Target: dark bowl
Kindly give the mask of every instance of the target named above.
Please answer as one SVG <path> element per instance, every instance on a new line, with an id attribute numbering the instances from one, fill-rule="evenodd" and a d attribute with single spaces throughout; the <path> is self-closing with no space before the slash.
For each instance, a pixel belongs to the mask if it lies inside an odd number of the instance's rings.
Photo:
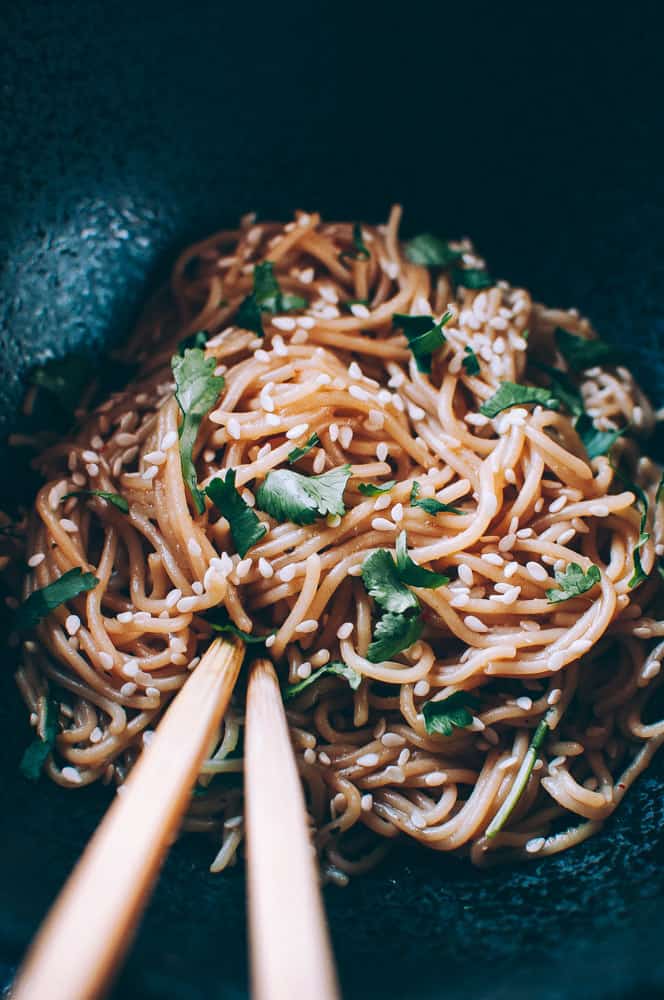
<path id="1" fill-rule="evenodd" d="M 0 285 L 0 418 L 3 435 L 12 427 L 26 372 L 37 362 L 85 344 L 97 350 L 126 334 L 142 298 L 163 274 L 176 248 L 255 207 L 264 215 L 284 216 L 297 207 L 320 208 L 327 217 L 381 219 L 393 199 L 405 202 L 405 229 L 472 235 L 497 274 L 526 285 L 549 304 L 578 305 L 607 337 L 630 344 L 635 370 L 658 403 L 664 402 L 661 338 L 664 327 L 664 244 L 658 27 L 633 4 L 620 21 L 583 5 L 567 18 L 550 5 L 523 19 L 498 6 L 461 9 L 359 5 L 349 12 L 337 3 L 226 6 L 215 3 L 24 2 L 0 13 L 5 50 L 0 121 L 7 156 L 0 186 L 0 238 L 6 266 Z M 381 868 L 325 895 L 345 997 L 603 998 L 664 995 L 664 970 L 657 951 L 664 929 L 664 810 L 661 760 L 644 776 L 600 836 L 563 856 L 513 869 L 477 872 L 458 859 L 401 846 Z M 243 875 L 210 876 L 209 845 L 189 836 L 175 844 L 114 995 L 123 998 L 197 998 L 245 996 L 247 984 Z M 107 804 L 104 790 L 63 791 L 44 781 L 28 786 L 16 766 L 30 734 L 5 655 L 0 706 L 4 750 L 0 866 L 0 959 L 6 981 Z M 3 493 L 14 493 L 24 485 L 15 456 L 4 452 Z"/>

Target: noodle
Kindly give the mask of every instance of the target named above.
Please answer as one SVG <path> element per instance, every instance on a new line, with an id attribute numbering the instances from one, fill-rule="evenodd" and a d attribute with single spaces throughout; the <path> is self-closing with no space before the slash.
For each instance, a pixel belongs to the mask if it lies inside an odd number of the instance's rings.
<path id="1" fill-rule="evenodd" d="M 219 232 L 183 251 L 169 282 L 149 303 L 124 354 L 141 365 L 139 377 L 80 419 L 74 436 L 54 442 L 34 461 L 44 480 L 27 528 L 24 598 L 75 568 L 93 572 L 99 584 L 53 609 L 38 625 L 39 644 L 24 640 L 18 684 L 39 733 L 49 698 L 56 702 L 59 733 L 44 770 L 68 788 L 101 780 L 120 786 L 162 713 L 210 641 L 215 609 L 234 627 L 263 640 L 286 685 L 303 685 L 287 702 L 287 714 L 324 876 L 339 883 L 377 862 L 400 832 L 436 850 L 466 852 L 476 864 L 557 853 L 596 833 L 664 740 L 664 722 L 651 722 L 664 636 L 656 558 L 664 552 L 664 515 L 656 494 L 660 470 L 625 436 L 590 461 L 571 414 L 539 403 L 513 404 L 491 418 L 481 411 L 505 382 L 544 388 L 551 365 L 566 370 L 553 331 L 593 339 L 591 327 L 574 311 L 548 310 L 506 283 L 470 286 L 411 262 L 398 238 L 399 208 L 384 226 L 353 227 L 300 213 L 288 225 L 243 220 L 238 230 Z M 180 461 L 180 414 L 169 363 L 181 339 L 206 330 L 205 354 L 226 382 L 200 423 L 192 452 L 200 491 L 232 468 L 239 497 L 258 516 L 256 541 L 239 555 L 231 522 L 208 501 L 198 514 Z M 216 838 L 215 872 L 234 862 L 242 841 L 242 697 L 238 692 L 207 754 L 185 825 Z M 405 647 L 377 662 L 370 650 L 380 612 L 366 590 L 363 565 L 378 550 L 392 551 L 404 531 L 411 561 L 449 580 L 435 586 L 411 581 L 408 600 L 419 608 L 423 630 Z M 608 363 L 566 373 L 578 382 L 579 399 L 596 432 L 650 432 L 656 417 L 627 369 Z M 344 512 L 297 523 L 262 511 L 259 490 L 278 469 L 319 476 L 348 465 Z M 416 349 L 392 322 L 394 313 L 438 319 L 447 311 L 444 336 L 430 357 L 431 373 L 419 370 Z M 261 262 L 271 262 L 283 298 L 262 311 L 263 336 L 237 325 Z M 573 565 L 590 584 L 560 600 L 550 596 Z M 427 714 L 462 704 L 462 717 L 436 731 Z M 485 267 L 466 241 L 449 248 L 475 274 Z M 124 497 L 125 511 L 98 495 L 80 495 L 83 489 Z M 496 830 L 497 815 L 514 798 L 514 809 Z M 291 309 L 282 305 L 293 296 L 306 300 Z"/>

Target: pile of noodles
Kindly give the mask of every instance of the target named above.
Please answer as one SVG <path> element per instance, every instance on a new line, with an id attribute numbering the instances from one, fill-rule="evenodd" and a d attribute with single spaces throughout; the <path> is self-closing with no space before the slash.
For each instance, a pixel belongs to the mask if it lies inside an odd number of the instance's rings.
<path id="1" fill-rule="evenodd" d="M 275 636 L 268 648 L 285 686 L 307 677 L 330 660 L 341 660 L 363 677 L 356 691 L 341 676 L 325 675 L 286 705 L 323 875 L 339 882 L 374 863 L 400 833 L 436 850 L 465 852 L 476 863 L 557 853 L 597 832 L 664 739 L 664 723 L 643 720 L 658 684 L 664 625 L 654 608 L 661 584 L 655 563 L 664 541 L 662 510 L 654 498 L 661 470 L 639 453 L 636 439 L 654 424 L 653 411 L 625 368 L 594 368 L 580 376 L 585 406 L 599 428 L 631 426 L 611 455 L 589 461 L 566 411 L 518 406 L 491 420 L 477 411 L 504 381 L 543 384 L 531 358 L 564 368 L 552 333 L 557 326 L 584 337 L 595 336 L 578 312 L 547 309 L 504 281 L 480 290 L 454 286 L 448 274 L 410 263 L 398 238 L 399 210 L 393 210 L 386 225 L 361 227 L 365 253 L 353 253 L 353 227 L 300 213 L 287 225 L 244 219 L 238 230 L 219 232 L 182 253 L 169 283 L 148 305 L 125 352 L 141 369 L 131 385 L 79 419 L 74 435 L 49 447 L 36 462 L 45 479 L 29 519 L 24 597 L 74 567 L 94 571 L 100 585 L 50 613 L 23 647 L 18 683 L 37 729 L 47 693 L 59 702 L 59 735 L 44 770 L 61 786 L 80 787 L 99 780 L 120 786 L 165 709 L 211 640 L 205 611 L 223 605 L 231 621 L 244 632 Z M 316 475 L 350 462 L 344 514 L 301 526 L 257 514 L 270 530 L 240 560 L 226 522 L 208 501 L 205 514 L 196 515 L 181 472 L 171 359 L 179 341 L 201 329 L 208 332 L 206 356 L 215 358 L 226 385 L 198 433 L 194 456 L 201 486 L 224 469 L 236 469 L 236 485 L 250 506 L 266 473 L 288 465 L 288 453 L 316 433 L 320 442 L 296 465 L 299 472 Z M 412 559 L 451 578 L 447 586 L 416 590 L 426 624 L 420 639 L 392 661 L 372 664 L 366 657 L 377 613 L 361 579 L 361 564 L 374 549 L 391 549 L 404 529 Z M 238 692 L 205 761 L 185 828 L 209 833 L 216 842 L 215 871 L 234 861 L 242 839 L 242 693 Z M 264 338 L 233 324 L 239 305 L 251 291 L 254 264 L 271 260 L 282 291 L 306 298 L 305 311 L 263 316 Z M 391 323 L 394 312 L 440 316 L 452 312 L 429 376 L 418 370 L 405 338 Z M 478 697 L 472 722 L 447 735 L 427 733 L 421 706 L 463 689 Z M 537 725 L 546 717 L 548 728 L 525 789 L 504 828 L 488 839 L 486 829 L 508 795 Z M 580 597 L 550 604 L 545 593 L 571 562 L 599 567 L 601 583 Z M 646 582 L 630 587 L 641 528 L 636 496 L 613 472 L 618 457 L 649 499 L 647 538 L 639 549 Z M 463 510 L 433 515 L 409 502 L 414 480 L 422 494 Z M 98 497 L 61 498 L 81 489 L 113 491 L 128 500 L 128 514 Z M 367 498 L 357 486 L 397 480 L 390 493 Z M 455 245 L 467 266 L 482 267 L 468 241 Z M 478 357 L 480 374 L 468 374 L 463 362 L 469 346 Z"/>

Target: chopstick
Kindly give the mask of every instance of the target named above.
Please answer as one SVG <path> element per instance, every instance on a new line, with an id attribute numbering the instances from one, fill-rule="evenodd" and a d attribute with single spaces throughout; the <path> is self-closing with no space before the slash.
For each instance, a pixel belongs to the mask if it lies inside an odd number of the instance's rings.
<path id="1" fill-rule="evenodd" d="M 287 1000 L 300 997 L 314 997 L 318 1000 L 332 1000 L 339 995 L 312 847 L 310 841 L 303 794 L 292 749 L 278 681 L 272 664 L 266 659 L 253 663 L 248 684 L 245 743 L 245 788 L 248 855 L 248 891 L 253 993 L 256 1000 Z"/>
<path id="2" fill-rule="evenodd" d="M 143 751 L 120 795 L 113 802 L 43 924 L 23 964 L 11 993 L 14 1000 L 91 1000 L 102 993 L 130 942 L 131 937 L 165 856 L 175 836 L 207 748 L 230 699 L 243 658 L 244 644 L 214 640 L 158 725 L 153 742 Z"/>

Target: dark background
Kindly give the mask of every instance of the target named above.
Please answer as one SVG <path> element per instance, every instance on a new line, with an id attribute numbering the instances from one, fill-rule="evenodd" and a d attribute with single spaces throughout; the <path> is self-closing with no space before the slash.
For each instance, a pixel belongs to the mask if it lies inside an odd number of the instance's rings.
<path id="1" fill-rule="evenodd" d="M 505 4 L 250 4 L 25 0 L 0 12 L 1 61 L 0 288 L 0 433 L 11 427 L 29 366 L 77 346 L 105 344 L 126 334 L 140 302 L 180 246 L 255 207 L 263 215 L 284 216 L 297 207 L 322 210 L 327 217 L 383 219 L 394 199 L 405 204 L 405 231 L 473 236 L 496 274 L 526 285 L 548 303 L 581 306 L 607 338 L 631 344 L 636 371 L 660 404 L 664 401 L 660 344 L 664 329 L 664 184 L 662 177 L 662 35 L 656 4 L 624 4 L 619 15 L 596 5 L 539 4 L 524 12 Z M 478 874 L 456 859 L 404 850 L 374 874 L 325 895 L 346 996 L 589 999 L 664 995 L 662 962 L 662 764 L 641 781 L 602 836 L 562 857 L 513 870 Z M 243 997 L 246 986 L 244 886 L 241 874 L 208 875 L 208 845 L 190 837 L 175 846 L 116 994 L 121 998 Z M 17 776 L 17 763 L 28 736 L 6 653 L 0 683 L 3 742 L 0 842 L 0 960 L 8 977 L 102 811 L 105 795 L 95 790 L 65 793 L 43 781 L 34 789 Z M 18 476 L 13 458 L 4 458 L 3 490 Z"/>

